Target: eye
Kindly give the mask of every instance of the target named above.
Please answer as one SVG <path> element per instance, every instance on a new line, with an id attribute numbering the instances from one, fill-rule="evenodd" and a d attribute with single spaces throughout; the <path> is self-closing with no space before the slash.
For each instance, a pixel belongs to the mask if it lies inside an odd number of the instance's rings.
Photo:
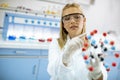
<path id="1" fill-rule="evenodd" d="M 62 19 L 66 21 L 70 20 L 70 16 L 66 16 Z"/>
<path id="2" fill-rule="evenodd" d="M 74 15 L 73 17 L 76 19 L 80 19 L 82 17 L 79 15 Z"/>

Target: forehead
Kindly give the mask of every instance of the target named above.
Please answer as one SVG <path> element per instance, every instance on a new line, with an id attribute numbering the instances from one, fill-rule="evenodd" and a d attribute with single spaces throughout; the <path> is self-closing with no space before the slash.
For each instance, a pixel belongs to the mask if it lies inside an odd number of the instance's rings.
<path id="1" fill-rule="evenodd" d="M 63 11 L 63 15 L 62 16 L 68 15 L 69 14 L 78 13 L 82 13 L 82 11 L 78 8 L 74 7 L 70 7 L 68 8 Z"/>

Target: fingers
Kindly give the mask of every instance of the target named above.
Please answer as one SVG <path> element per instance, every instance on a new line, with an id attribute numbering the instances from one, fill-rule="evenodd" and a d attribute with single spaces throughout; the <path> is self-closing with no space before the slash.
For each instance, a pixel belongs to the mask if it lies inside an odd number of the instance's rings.
<path id="1" fill-rule="evenodd" d="M 97 64 L 98 62 L 98 64 L 103 61 L 104 61 L 104 56 L 105 58 L 104 54 L 100 53 L 94 53 L 90 52 L 90 59 L 91 57 L 90 62 L 92 65 L 96 63 Z"/>
<path id="2" fill-rule="evenodd" d="M 76 37 L 74 38 L 73 38 L 71 42 L 72 42 L 74 46 L 78 46 L 80 48 L 83 44 L 83 42 L 81 38 L 77 37 Z"/>
<path id="3" fill-rule="evenodd" d="M 81 38 L 82 37 L 87 34 L 85 33 L 83 34 L 78 36 L 71 39 L 70 39 L 68 43 L 66 43 L 68 47 L 69 45 L 69 48 L 73 48 L 75 50 L 80 49 L 83 45 L 84 42 L 83 41 Z"/>

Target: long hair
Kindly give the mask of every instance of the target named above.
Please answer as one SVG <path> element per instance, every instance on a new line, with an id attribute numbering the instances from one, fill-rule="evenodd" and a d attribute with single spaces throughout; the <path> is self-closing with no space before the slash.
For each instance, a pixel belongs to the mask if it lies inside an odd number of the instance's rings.
<path id="1" fill-rule="evenodd" d="M 58 43 L 61 49 L 63 48 L 67 40 L 67 35 L 68 33 L 65 29 L 62 21 L 62 17 L 60 23 L 60 37 L 58 39 Z M 82 13 L 82 10 L 79 4 L 75 3 L 70 3 L 72 4 L 66 4 L 63 9 L 62 11 L 62 15 L 61 16 L 63 15 L 63 11 L 68 8 L 73 7 L 80 9 Z M 83 27 L 81 34 L 85 33 L 86 31 L 86 24 L 84 24 Z"/>

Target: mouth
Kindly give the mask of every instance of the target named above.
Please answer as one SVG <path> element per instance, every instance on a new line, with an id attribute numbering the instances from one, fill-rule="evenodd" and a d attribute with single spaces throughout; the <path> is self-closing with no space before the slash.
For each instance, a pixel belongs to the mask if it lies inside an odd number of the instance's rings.
<path id="1" fill-rule="evenodd" d="M 78 29 L 78 26 L 71 26 L 70 29 L 74 29 L 72 30 Z"/>

